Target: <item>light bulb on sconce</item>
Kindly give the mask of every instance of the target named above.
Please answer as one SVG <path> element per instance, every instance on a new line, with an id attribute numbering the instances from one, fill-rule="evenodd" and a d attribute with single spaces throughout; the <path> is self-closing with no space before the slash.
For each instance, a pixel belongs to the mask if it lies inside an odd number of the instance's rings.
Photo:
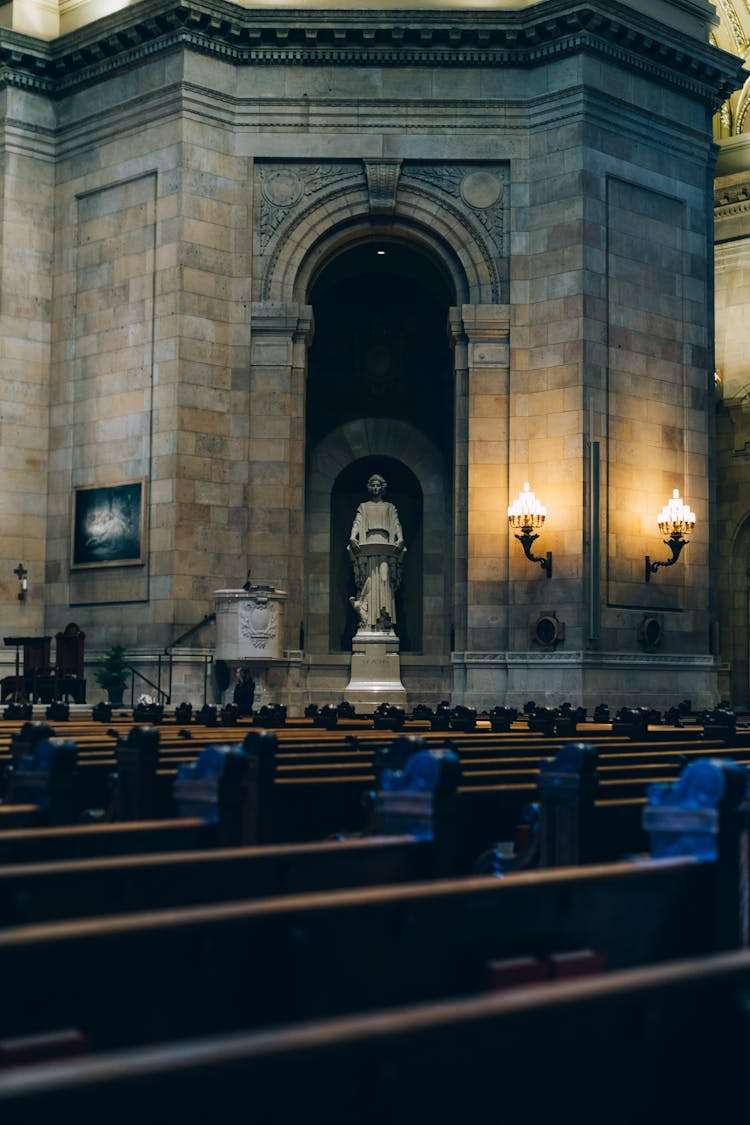
<path id="1" fill-rule="evenodd" d="M 649 583 L 651 574 L 656 572 L 661 567 L 668 567 L 674 565 L 678 559 L 682 550 L 689 541 L 685 536 L 694 530 L 696 519 L 695 515 L 680 498 L 678 489 L 674 489 L 672 497 L 664 507 L 657 517 L 657 523 L 661 534 L 670 537 L 664 541 L 672 553 L 672 557 L 663 561 L 651 562 L 650 556 L 645 556 L 645 580 Z"/>
<path id="2" fill-rule="evenodd" d="M 17 596 L 19 601 L 25 601 L 28 588 L 27 570 L 20 562 L 13 572 L 19 578 L 19 591 Z"/>
<path id="3" fill-rule="evenodd" d="M 513 529 L 520 529 L 520 533 L 516 532 L 515 536 L 521 544 L 526 558 L 533 563 L 538 563 L 546 573 L 547 578 L 551 577 L 552 567 L 552 552 L 547 552 L 546 557 L 538 557 L 532 554 L 531 548 L 538 536 L 533 530 L 543 526 L 547 513 L 546 507 L 541 503 L 530 489 L 529 483 L 525 482 L 522 490 L 517 498 L 508 508 L 508 524 Z"/>

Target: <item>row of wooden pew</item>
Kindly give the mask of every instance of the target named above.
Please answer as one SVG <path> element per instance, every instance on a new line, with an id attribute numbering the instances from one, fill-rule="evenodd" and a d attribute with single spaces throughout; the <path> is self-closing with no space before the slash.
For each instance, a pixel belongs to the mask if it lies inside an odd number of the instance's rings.
<path id="1" fill-rule="evenodd" d="M 276 816 L 288 815 L 286 788 L 298 787 L 307 801 L 326 800 L 356 762 L 331 760 L 336 753 L 365 755 L 366 769 L 355 774 L 359 791 L 385 784 L 361 817 L 373 827 L 404 822 L 425 794 L 399 788 L 414 753 L 379 754 L 379 748 L 302 751 L 320 771 L 309 773 L 269 739 L 250 740 L 244 800 L 266 802 L 254 830 L 271 841 L 256 846 L 221 847 L 221 822 L 169 818 L 0 831 L 0 1065 L 0 1121 L 40 1121 L 55 1113 L 122 1122 L 171 1114 L 190 1122 L 241 1112 L 263 1121 L 355 1122 L 476 1119 L 490 1112 L 504 1121 L 545 1121 L 564 1112 L 581 1121 L 735 1120 L 750 1108 L 747 1085 L 748 890 L 743 748 L 685 741 L 676 745 L 603 744 L 593 751 L 561 752 L 522 736 L 501 746 L 457 745 L 460 774 L 431 792 L 432 833 L 285 843 Z M 434 878 L 446 870 L 445 835 L 452 839 L 451 863 L 470 853 L 463 837 L 491 842 L 503 803 L 497 792 L 509 787 L 514 817 L 528 796 L 541 799 L 543 849 L 554 863 L 574 853 L 592 861 L 613 842 L 601 843 L 608 801 L 635 801 L 639 820 L 647 781 L 673 781 L 687 762 L 720 751 L 712 808 L 665 810 L 664 831 L 687 826 L 711 842 L 698 859 L 690 855 L 518 872 L 504 877 Z M 600 785 L 636 785 L 639 795 L 600 798 Z M 481 832 L 473 830 L 483 807 L 493 810 Z M 571 973 L 603 966 L 606 971 L 573 979 Z M 170 768 L 161 745 L 155 773 Z M 438 767 L 454 757 L 438 746 Z"/>
<path id="2" fill-rule="evenodd" d="M 221 837 L 229 844 L 301 841 L 362 832 L 370 819 L 371 793 L 383 768 L 391 762 L 393 744 L 407 746 L 409 741 L 373 732 L 353 745 L 339 738 L 314 736 L 308 744 L 250 730 L 245 742 L 253 746 L 252 771 L 241 779 L 245 796 L 233 795 L 238 823 Z M 48 824 L 76 821 L 87 808 L 109 805 L 109 815 L 125 821 L 175 817 L 178 811 L 174 793 L 178 768 L 195 760 L 205 742 L 217 732 L 175 742 L 160 728 L 132 728 L 131 735 L 144 735 L 118 745 L 90 732 L 78 739 L 75 769 L 57 776 L 45 817 Z M 450 810 L 453 856 L 442 871 L 447 874 L 470 871 L 476 858 L 496 841 L 513 840 L 527 805 L 537 799 L 541 764 L 559 751 L 563 743 L 518 729 L 504 736 L 481 732 L 452 736 L 447 744 L 458 754 L 461 766 L 455 794 L 442 807 Z M 699 738 L 700 731 L 663 731 L 660 742 L 614 739 L 608 729 L 587 729 L 586 740 L 598 750 L 595 788 L 590 785 L 594 844 L 570 859 L 609 860 L 646 846 L 640 826 L 646 784 L 673 782 L 687 761 L 711 752 L 749 763 L 750 748 L 737 738 L 729 747 L 722 740 Z M 33 806 L 35 775 L 20 775 L 6 785 L 6 804 L 0 805 L 0 824 L 16 827 L 40 821 L 40 810 Z M 421 731 L 416 736 L 428 747 L 446 746 L 445 736 Z M 239 800 L 245 800 L 244 814 L 237 811 Z M 110 783 L 116 772 L 116 790 Z"/>

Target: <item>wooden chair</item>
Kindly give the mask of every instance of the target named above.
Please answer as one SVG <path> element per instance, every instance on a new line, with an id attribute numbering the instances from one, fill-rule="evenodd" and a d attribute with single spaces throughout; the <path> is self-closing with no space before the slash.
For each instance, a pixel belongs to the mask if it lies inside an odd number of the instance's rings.
<path id="1" fill-rule="evenodd" d="M 34 701 L 45 702 L 51 702 L 52 696 L 51 689 L 48 687 L 52 671 L 51 664 L 51 636 L 45 636 L 37 638 L 25 638 L 23 646 L 23 690 L 26 699 L 33 697 Z"/>
<path id="2" fill-rule="evenodd" d="M 3 701 L 10 700 L 18 702 L 25 702 L 35 693 L 37 677 L 50 674 L 50 653 L 51 637 L 10 637 L 4 638 L 5 645 L 16 647 L 15 668 L 15 675 L 2 678 L 0 695 Z M 20 663 L 20 652 L 23 648 L 23 664 Z"/>
<path id="3" fill-rule="evenodd" d="M 4 702 L 9 701 L 24 701 L 23 680 L 21 673 L 20 652 L 26 638 L 16 636 L 4 637 L 4 645 L 15 648 L 15 673 L 4 677 L 0 681 L 0 701 Z"/>
<path id="4" fill-rule="evenodd" d="M 55 699 L 72 699 L 75 703 L 84 704 L 86 700 L 86 681 L 84 673 L 84 653 L 85 633 L 72 622 L 63 631 L 56 634 L 56 644 L 54 673 L 56 682 Z"/>

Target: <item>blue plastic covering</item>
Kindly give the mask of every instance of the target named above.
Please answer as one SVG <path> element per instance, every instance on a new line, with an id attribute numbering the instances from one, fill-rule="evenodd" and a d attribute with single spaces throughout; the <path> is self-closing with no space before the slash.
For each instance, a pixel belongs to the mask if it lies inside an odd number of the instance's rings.
<path id="1" fill-rule="evenodd" d="M 219 802 L 219 788 L 229 757 L 236 755 L 244 757 L 243 748 L 238 745 L 209 745 L 204 748 L 196 761 L 179 765 L 173 792 L 179 808 L 179 816 L 188 818 L 199 817 L 210 823 L 217 823 L 220 815 Z"/>
<path id="2" fill-rule="evenodd" d="M 388 769 L 383 770 L 381 777 L 381 790 L 388 791 L 407 790 L 420 792 L 433 792 L 438 784 L 440 773 L 440 763 L 438 758 L 427 749 L 412 755 L 408 759 L 403 769 L 399 771 Z"/>
<path id="3" fill-rule="evenodd" d="M 736 805 L 745 799 L 749 775 L 746 768 L 735 763 L 720 759 L 699 759 L 686 767 L 678 781 L 673 784 L 655 784 L 647 787 L 648 806 L 644 814 L 644 825 L 650 835 L 652 857 L 657 858 L 686 855 L 705 860 L 715 860 L 717 855 L 720 810 L 728 803 Z"/>

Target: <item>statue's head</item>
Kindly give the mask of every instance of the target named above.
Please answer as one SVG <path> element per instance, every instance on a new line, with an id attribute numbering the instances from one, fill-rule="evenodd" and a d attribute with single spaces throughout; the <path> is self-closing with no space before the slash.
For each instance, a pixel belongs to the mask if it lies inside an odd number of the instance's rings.
<path id="1" fill-rule="evenodd" d="M 387 489 L 387 483 L 381 475 L 374 474 L 368 479 L 367 486 L 368 491 L 373 498 L 379 499 L 385 496 Z"/>

